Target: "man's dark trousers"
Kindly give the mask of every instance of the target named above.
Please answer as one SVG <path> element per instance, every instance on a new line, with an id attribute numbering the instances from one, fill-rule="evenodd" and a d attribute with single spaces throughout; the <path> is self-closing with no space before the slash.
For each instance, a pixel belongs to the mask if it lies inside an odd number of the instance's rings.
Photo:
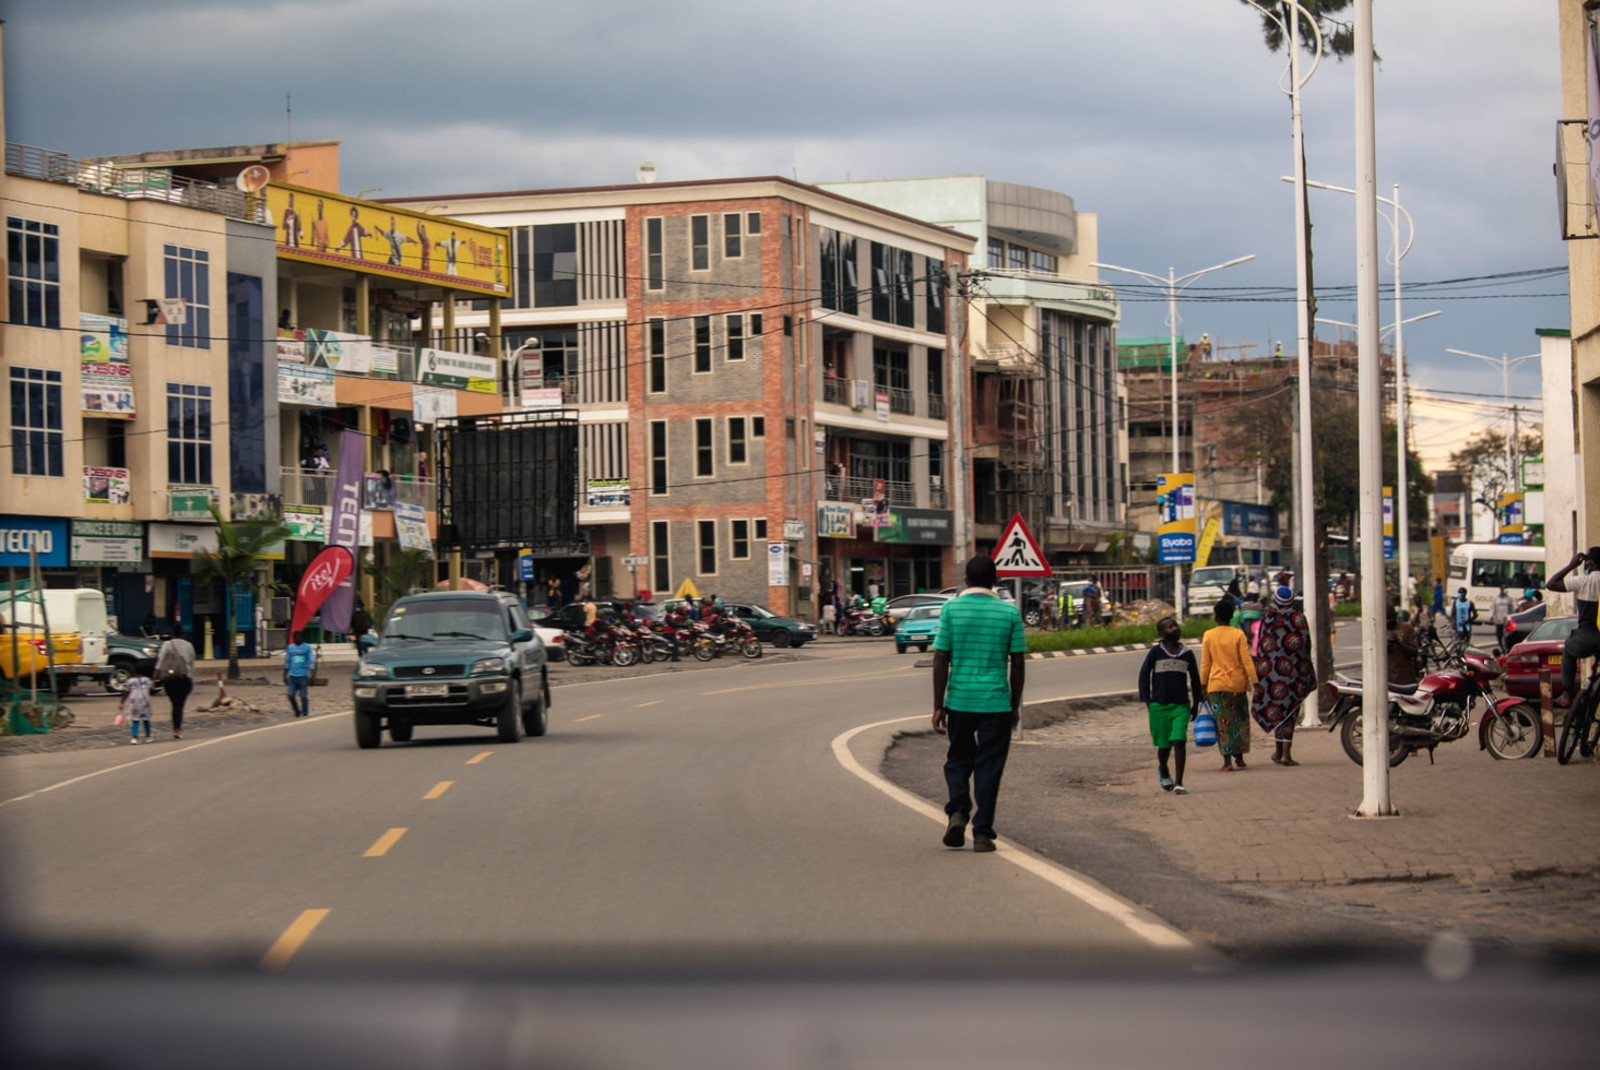
<path id="1" fill-rule="evenodd" d="M 950 799 L 945 808 L 946 815 L 958 813 L 970 814 L 973 835 L 994 836 L 993 822 L 1000 783 L 1008 754 L 1012 727 L 1011 712 L 979 714 L 946 709 L 946 722 L 949 746 L 944 770 Z"/>

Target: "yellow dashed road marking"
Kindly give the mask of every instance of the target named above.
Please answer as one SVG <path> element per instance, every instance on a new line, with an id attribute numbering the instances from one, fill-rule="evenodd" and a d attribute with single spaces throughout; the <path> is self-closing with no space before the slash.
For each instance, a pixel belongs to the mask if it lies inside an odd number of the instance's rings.
<path id="1" fill-rule="evenodd" d="M 365 852 L 364 857 L 372 858 L 384 856 L 400 839 L 406 832 L 407 828 L 391 828 L 385 833 Z"/>
<path id="2" fill-rule="evenodd" d="M 262 958 L 261 966 L 266 969 L 280 969 L 290 960 L 330 911 L 324 908 L 304 910 L 280 936 Z"/>

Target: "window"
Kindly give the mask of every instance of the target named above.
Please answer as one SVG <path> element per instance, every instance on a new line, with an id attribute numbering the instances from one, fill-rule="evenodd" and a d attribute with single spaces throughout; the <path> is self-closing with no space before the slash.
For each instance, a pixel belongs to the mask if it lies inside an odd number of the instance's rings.
<path id="1" fill-rule="evenodd" d="M 746 464 L 747 460 L 746 417 L 728 417 L 728 463 L 733 464 Z"/>
<path id="2" fill-rule="evenodd" d="M 997 238 L 992 237 L 988 239 L 987 250 L 988 267 L 993 270 L 999 270 L 1004 268 L 1004 255 L 1005 243 Z"/>
<path id="3" fill-rule="evenodd" d="M 695 342 L 694 372 L 699 374 L 712 372 L 711 320 L 709 316 L 696 316 L 694 320 Z"/>
<path id="4" fill-rule="evenodd" d="M 668 494 L 668 454 L 667 423 L 663 421 L 650 421 L 650 487 L 649 494 L 653 496 L 662 496 Z"/>
<path id="5" fill-rule="evenodd" d="M 742 258 L 742 215 L 738 213 L 730 213 L 723 216 L 724 249 L 724 257 L 728 259 Z"/>
<path id="6" fill-rule="evenodd" d="M 927 444 L 928 452 L 928 473 L 931 485 L 936 486 L 942 485 L 943 466 L 943 445 L 939 441 L 930 439 Z"/>
<path id="7" fill-rule="evenodd" d="M 758 338 L 763 334 L 764 328 L 764 321 L 762 313 L 752 313 L 749 318 L 750 330 L 750 336 L 753 338 Z"/>
<path id="8" fill-rule="evenodd" d="M 168 483 L 172 484 L 213 486 L 212 458 L 211 387 L 176 383 L 167 383 Z"/>
<path id="9" fill-rule="evenodd" d="M 926 355 L 927 371 L 927 392 L 930 398 L 943 398 L 944 392 L 944 351 L 940 349 L 929 348 Z"/>
<path id="10" fill-rule="evenodd" d="M 652 580 L 654 589 L 658 591 L 667 591 L 672 589 L 670 562 L 670 530 L 669 523 L 664 521 L 656 521 L 651 523 Z"/>
<path id="11" fill-rule="evenodd" d="M 1018 271 L 1026 270 L 1027 264 L 1027 250 L 1023 247 L 1014 244 L 1008 246 L 1008 269 Z"/>
<path id="12" fill-rule="evenodd" d="M 730 521 L 730 558 L 736 560 L 746 560 L 750 558 L 750 521 L 743 519 L 735 519 Z"/>
<path id="13" fill-rule="evenodd" d="M 826 229 L 820 233 L 819 261 L 822 305 L 827 308 L 852 314 L 858 311 L 858 288 L 855 238 Z"/>
<path id="14" fill-rule="evenodd" d="M 709 270 L 709 215 L 690 216 L 692 269 L 698 271 Z"/>
<path id="15" fill-rule="evenodd" d="M 538 225 L 533 228 L 533 274 L 535 303 L 536 307 L 572 306 L 578 304 L 577 267 L 577 225 L 569 224 Z"/>
<path id="16" fill-rule="evenodd" d="M 699 520 L 697 524 L 697 542 L 699 574 L 703 576 L 715 575 L 717 571 L 717 522 L 713 520 Z"/>
<path id="17" fill-rule="evenodd" d="M 754 536 L 757 541 L 763 541 L 767 539 L 767 523 L 765 518 L 757 518 L 753 520 L 754 529 Z"/>
<path id="18" fill-rule="evenodd" d="M 751 212 L 746 214 L 746 233 L 750 235 L 757 235 L 761 233 L 761 213 L 757 212 Z"/>
<path id="19" fill-rule="evenodd" d="M 733 314 L 726 317 L 726 359 L 730 361 L 744 361 L 744 316 L 740 314 Z"/>
<path id="20" fill-rule="evenodd" d="M 1035 249 L 1031 251 L 1031 267 L 1034 272 L 1053 274 L 1057 271 L 1057 257 L 1047 252 Z"/>
<path id="21" fill-rule="evenodd" d="M 714 436 L 713 431 L 714 423 L 713 419 L 695 419 L 696 477 L 710 477 L 714 475 Z"/>
<path id="22" fill-rule="evenodd" d="M 657 216 L 645 220 L 646 238 L 646 290 L 657 291 L 664 289 L 663 246 L 663 220 Z"/>
<path id="23" fill-rule="evenodd" d="M 874 242 L 871 246 L 871 303 L 873 319 L 908 327 L 914 326 L 913 280 L 913 258 L 909 252 Z"/>
<path id="24" fill-rule="evenodd" d="M 64 473 L 63 446 L 62 372 L 40 369 L 12 367 L 9 371 L 11 399 L 11 425 L 12 469 L 14 474 L 61 477 Z"/>
<path id="25" fill-rule="evenodd" d="M 58 225 L 7 217 L 7 250 L 9 322 L 13 324 L 53 328 L 60 328 L 60 275 Z"/>
<path id="26" fill-rule="evenodd" d="M 764 416 L 755 416 L 751 418 L 751 434 L 753 438 L 764 438 L 765 430 Z"/>
<path id="27" fill-rule="evenodd" d="M 783 317 L 783 334 L 786 336 L 793 336 L 793 316 L 786 313 Z"/>
<path id="28" fill-rule="evenodd" d="M 207 251 L 165 245 L 165 297 L 170 298 L 183 298 L 188 304 L 185 324 L 166 326 L 166 344 L 193 348 L 210 349 L 210 326 L 209 255 Z"/>
<path id="29" fill-rule="evenodd" d="M 649 382 L 648 388 L 650 393 L 663 393 L 667 391 L 666 375 L 665 322 L 661 319 L 652 319 L 647 322 Z"/>
<path id="30" fill-rule="evenodd" d="M 930 332 L 943 334 L 946 330 L 945 305 L 945 263 L 929 257 L 925 262 L 926 280 L 926 304 L 925 329 Z"/>

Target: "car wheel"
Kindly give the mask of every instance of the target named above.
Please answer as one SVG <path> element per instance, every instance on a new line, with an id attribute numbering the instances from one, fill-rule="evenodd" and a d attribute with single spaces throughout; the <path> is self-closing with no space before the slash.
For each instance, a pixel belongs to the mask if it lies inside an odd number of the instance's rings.
<path id="1" fill-rule="evenodd" d="M 907 646 L 903 644 L 898 643 L 896 644 L 897 654 L 904 655 L 907 651 Z"/>
<path id="2" fill-rule="evenodd" d="M 106 686 L 109 691 L 120 694 L 126 690 L 127 684 L 133 675 L 132 670 L 124 663 L 115 663 L 110 676 L 107 681 Z"/>
<path id="3" fill-rule="evenodd" d="M 875 619 L 867 626 L 868 634 L 874 637 L 878 637 L 884 635 L 884 626 L 881 620 Z"/>
<path id="4" fill-rule="evenodd" d="M 928 652 L 929 648 L 929 644 L 919 644 L 918 646 L 919 652 L 924 653 Z"/>
<path id="5" fill-rule="evenodd" d="M 506 701 L 496 716 L 498 740 L 503 743 L 517 743 L 522 737 L 522 725 L 521 692 L 520 681 L 513 680 Z"/>
<path id="6" fill-rule="evenodd" d="M 409 742 L 413 737 L 414 724 L 404 721 L 398 721 L 391 719 L 389 726 L 389 733 L 391 740 L 397 743 Z"/>
<path id="7" fill-rule="evenodd" d="M 527 737 L 541 737 L 545 735 L 548 727 L 548 716 L 546 706 L 547 697 L 545 686 L 535 688 L 535 699 L 532 708 L 524 710 L 522 714 L 522 725 Z"/>
<path id="8" fill-rule="evenodd" d="M 1024 615 L 1024 623 L 1030 627 L 1038 627 L 1042 619 L 1040 612 L 1036 609 L 1030 609 Z"/>
<path id="9" fill-rule="evenodd" d="M 784 629 L 776 629 L 771 632 L 770 638 L 774 646 L 780 649 L 790 647 L 792 643 L 790 633 Z"/>
<path id="10" fill-rule="evenodd" d="M 381 730 L 378 715 L 357 710 L 354 715 L 356 739 L 359 749 L 373 749 L 379 747 L 381 743 Z"/>

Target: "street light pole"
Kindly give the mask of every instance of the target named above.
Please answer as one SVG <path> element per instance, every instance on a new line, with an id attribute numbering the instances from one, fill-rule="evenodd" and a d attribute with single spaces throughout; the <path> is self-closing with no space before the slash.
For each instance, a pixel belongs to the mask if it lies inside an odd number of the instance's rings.
<path id="1" fill-rule="evenodd" d="M 1171 266 L 1165 277 L 1138 270 L 1095 261 L 1090 265 L 1098 269 L 1117 271 L 1137 276 L 1165 289 L 1168 300 L 1169 347 L 1172 418 L 1172 472 L 1180 472 L 1179 426 L 1180 420 L 1178 385 L 1176 328 L 1178 324 L 1177 294 L 1201 276 L 1254 259 L 1254 253 L 1179 276 Z M 1186 609 L 1182 579 L 1182 564 L 1174 564 L 1174 605 L 1181 620 Z"/>
<path id="2" fill-rule="evenodd" d="M 1537 353 L 1512 358 L 1505 354 L 1498 358 L 1476 353 L 1452 348 L 1445 351 L 1451 354 L 1472 357 L 1500 367 L 1502 376 L 1502 403 L 1507 412 L 1511 410 L 1509 395 L 1509 373 L 1512 367 L 1527 361 L 1539 359 L 1543 354 Z M 1513 490 L 1520 486 L 1520 474 L 1515 471 L 1513 465 L 1513 446 L 1520 448 L 1520 443 L 1513 442 L 1519 433 L 1513 428 L 1506 440 L 1507 485 Z"/>

